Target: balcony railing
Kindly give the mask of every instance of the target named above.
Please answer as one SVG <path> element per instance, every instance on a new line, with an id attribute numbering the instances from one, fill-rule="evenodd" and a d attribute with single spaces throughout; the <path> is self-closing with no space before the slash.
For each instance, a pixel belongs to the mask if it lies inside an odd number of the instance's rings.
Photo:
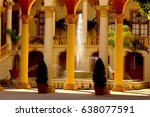
<path id="1" fill-rule="evenodd" d="M 64 36 L 55 36 L 53 39 L 53 45 L 56 46 L 61 46 L 59 47 L 63 46 L 66 46 L 67 44 L 67 38 Z M 38 46 L 39 45 L 43 45 L 44 43 L 44 37 L 42 36 L 31 36 L 30 41 L 30 45 Z M 87 44 L 86 42 L 85 46 L 97 46 L 98 44 L 98 39 L 99 41 L 98 36 L 90 36 L 88 37 L 87 38 Z"/>
<path id="2" fill-rule="evenodd" d="M 56 36 L 53 38 L 54 42 L 54 46 L 66 46 L 67 44 L 67 38 L 64 36 Z"/>
<path id="3" fill-rule="evenodd" d="M 142 40 L 144 45 L 146 46 L 150 46 L 150 36 L 142 36 L 141 39 Z"/>
<path id="4" fill-rule="evenodd" d="M 98 36 L 88 36 L 87 39 L 87 46 L 97 46 L 99 42 Z"/>
<path id="5" fill-rule="evenodd" d="M 44 36 L 31 36 L 29 40 L 30 45 L 33 46 L 31 45 L 35 46 L 44 45 Z"/>
<path id="6" fill-rule="evenodd" d="M 10 45 L 6 44 L 2 46 L 1 49 L 0 59 L 1 59 L 8 55 L 9 51 L 8 50 L 8 46 Z"/>
<path id="7" fill-rule="evenodd" d="M 53 39 L 53 45 L 56 46 L 61 46 L 59 47 L 63 46 L 66 46 L 67 44 L 67 40 L 65 36 L 55 36 Z M 30 45 L 39 46 L 44 44 L 44 36 L 31 36 L 30 41 Z M 88 36 L 87 39 L 87 44 L 86 42 L 85 46 L 98 46 L 99 42 L 99 40 L 98 36 Z M 150 46 L 150 36 L 142 36 L 138 39 L 140 39 L 140 43 L 141 42 L 146 46 Z M 5 45 L 2 49 L 7 47 L 4 47 L 7 45 Z"/>

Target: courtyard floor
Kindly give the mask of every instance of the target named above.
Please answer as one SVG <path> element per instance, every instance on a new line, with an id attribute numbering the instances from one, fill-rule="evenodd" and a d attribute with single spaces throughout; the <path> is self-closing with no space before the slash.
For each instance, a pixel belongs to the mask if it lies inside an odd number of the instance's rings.
<path id="1" fill-rule="evenodd" d="M 0 92 L 0 100 L 150 100 L 150 88 L 148 89 L 134 90 L 130 90 L 123 92 L 119 92 L 111 91 L 111 95 L 95 96 L 94 91 L 95 90 L 78 90 L 74 91 L 70 90 L 57 89 L 56 88 L 55 93 L 41 94 L 38 93 L 37 88 L 25 89 L 24 89 L 7 88 Z"/>

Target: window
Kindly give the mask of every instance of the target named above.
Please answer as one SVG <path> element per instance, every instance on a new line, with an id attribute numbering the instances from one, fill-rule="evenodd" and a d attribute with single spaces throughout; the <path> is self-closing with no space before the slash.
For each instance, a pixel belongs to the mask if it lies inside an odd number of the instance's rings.
<path id="1" fill-rule="evenodd" d="M 146 15 L 145 14 L 141 14 L 137 12 L 139 11 L 132 11 L 131 14 L 131 26 L 133 35 L 144 36 L 148 36 L 149 34 L 149 27 L 148 29 L 149 25 L 149 22 Z"/>
<path id="2" fill-rule="evenodd" d="M 39 12 L 38 26 L 38 35 L 39 35 L 43 36 L 45 31 L 45 13 L 43 12 Z"/>

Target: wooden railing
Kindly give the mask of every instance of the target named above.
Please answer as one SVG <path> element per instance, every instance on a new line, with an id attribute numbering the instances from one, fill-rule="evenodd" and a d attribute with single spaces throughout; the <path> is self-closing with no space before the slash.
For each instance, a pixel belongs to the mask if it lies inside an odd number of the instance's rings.
<path id="1" fill-rule="evenodd" d="M 9 51 L 8 50 L 8 46 L 10 45 L 6 44 L 2 46 L 1 49 L 0 59 L 4 58 L 7 54 L 8 56 Z"/>

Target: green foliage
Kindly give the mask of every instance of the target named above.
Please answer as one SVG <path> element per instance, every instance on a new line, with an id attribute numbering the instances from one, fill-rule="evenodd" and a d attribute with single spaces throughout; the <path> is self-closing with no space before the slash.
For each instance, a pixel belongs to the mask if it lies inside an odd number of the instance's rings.
<path id="1" fill-rule="evenodd" d="M 108 37 L 108 44 L 109 46 L 114 48 L 115 46 L 115 44 L 114 37 Z"/>
<path id="2" fill-rule="evenodd" d="M 17 45 L 18 41 L 21 39 L 21 35 L 19 34 L 17 34 L 16 30 L 6 29 L 5 28 L 4 33 L 5 33 L 9 36 L 11 37 L 11 41 L 13 45 Z"/>
<path id="3" fill-rule="evenodd" d="M 150 0 L 134 0 L 136 3 L 137 1 L 137 3 L 140 7 L 140 11 L 141 13 L 145 13 L 148 17 L 149 20 L 150 18 Z"/>
<path id="4" fill-rule="evenodd" d="M 128 25 L 124 25 L 123 28 L 123 40 L 124 38 L 123 46 L 126 48 L 131 48 L 131 44 L 130 39 L 131 41 L 133 37 L 131 32 L 129 30 L 129 26 Z M 109 30 L 108 33 L 108 45 L 111 47 L 115 47 L 115 35 L 114 30 Z"/>
<path id="5" fill-rule="evenodd" d="M 18 46 L 18 43 L 21 38 L 21 35 L 19 34 L 17 34 L 16 30 L 10 29 L 5 29 L 4 32 L 6 34 L 9 36 L 10 36 L 11 41 L 13 46 L 12 51 L 13 49 L 12 53 L 13 57 L 12 69 L 16 69 L 17 66 L 16 65 L 17 61 L 16 56 L 17 58 L 16 54 L 17 56 L 19 49 L 20 51 L 20 46 Z"/>
<path id="6" fill-rule="evenodd" d="M 141 42 L 138 36 L 137 36 L 135 37 L 131 40 L 132 45 L 131 48 L 131 49 L 134 53 L 135 52 L 138 50 L 142 50 L 147 52 L 148 54 L 149 52 L 148 47 L 144 45 L 145 44 Z"/>
<path id="7" fill-rule="evenodd" d="M 149 53 L 148 49 L 149 48 L 145 46 L 143 42 L 141 42 L 139 37 L 137 36 L 133 36 L 131 32 L 130 33 L 128 25 L 124 25 L 123 28 L 123 39 L 124 39 L 123 43 L 123 47 L 126 48 L 130 49 L 134 52 L 136 52 L 138 50 L 142 50 L 147 52 L 148 53 Z M 108 33 L 108 45 L 111 47 L 115 47 L 115 35 L 114 30 L 109 30 Z"/>
<path id="8" fill-rule="evenodd" d="M 95 29 L 96 31 L 97 25 L 96 18 L 91 19 L 93 20 L 88 20 L 87 24 L 88 22 L 87 27 L 88 31 L 93 30 L 91 29 Z"/>
<path id="9" fill-rule="evenodd" d="M 57 20 L 55 26 L 56 24 L 56 28 L 63 30 L 66 30 L 67 25 L 65 23 L 65 18 L 61 18 L 63 19 L 59 19 L 58 22 Z"/>
<path id="10" fill-rule="evenodd" d="M 47 68 L 46 63 L 45 65 L 44 59 L 41 59 L 41 60 L 37 68 L 36 73 L 36 78 L 37 76 L 36 83 L 39 84 L 46 84 L 48 79 L 48 78 L 47 74 L 48 76 Z"/>

